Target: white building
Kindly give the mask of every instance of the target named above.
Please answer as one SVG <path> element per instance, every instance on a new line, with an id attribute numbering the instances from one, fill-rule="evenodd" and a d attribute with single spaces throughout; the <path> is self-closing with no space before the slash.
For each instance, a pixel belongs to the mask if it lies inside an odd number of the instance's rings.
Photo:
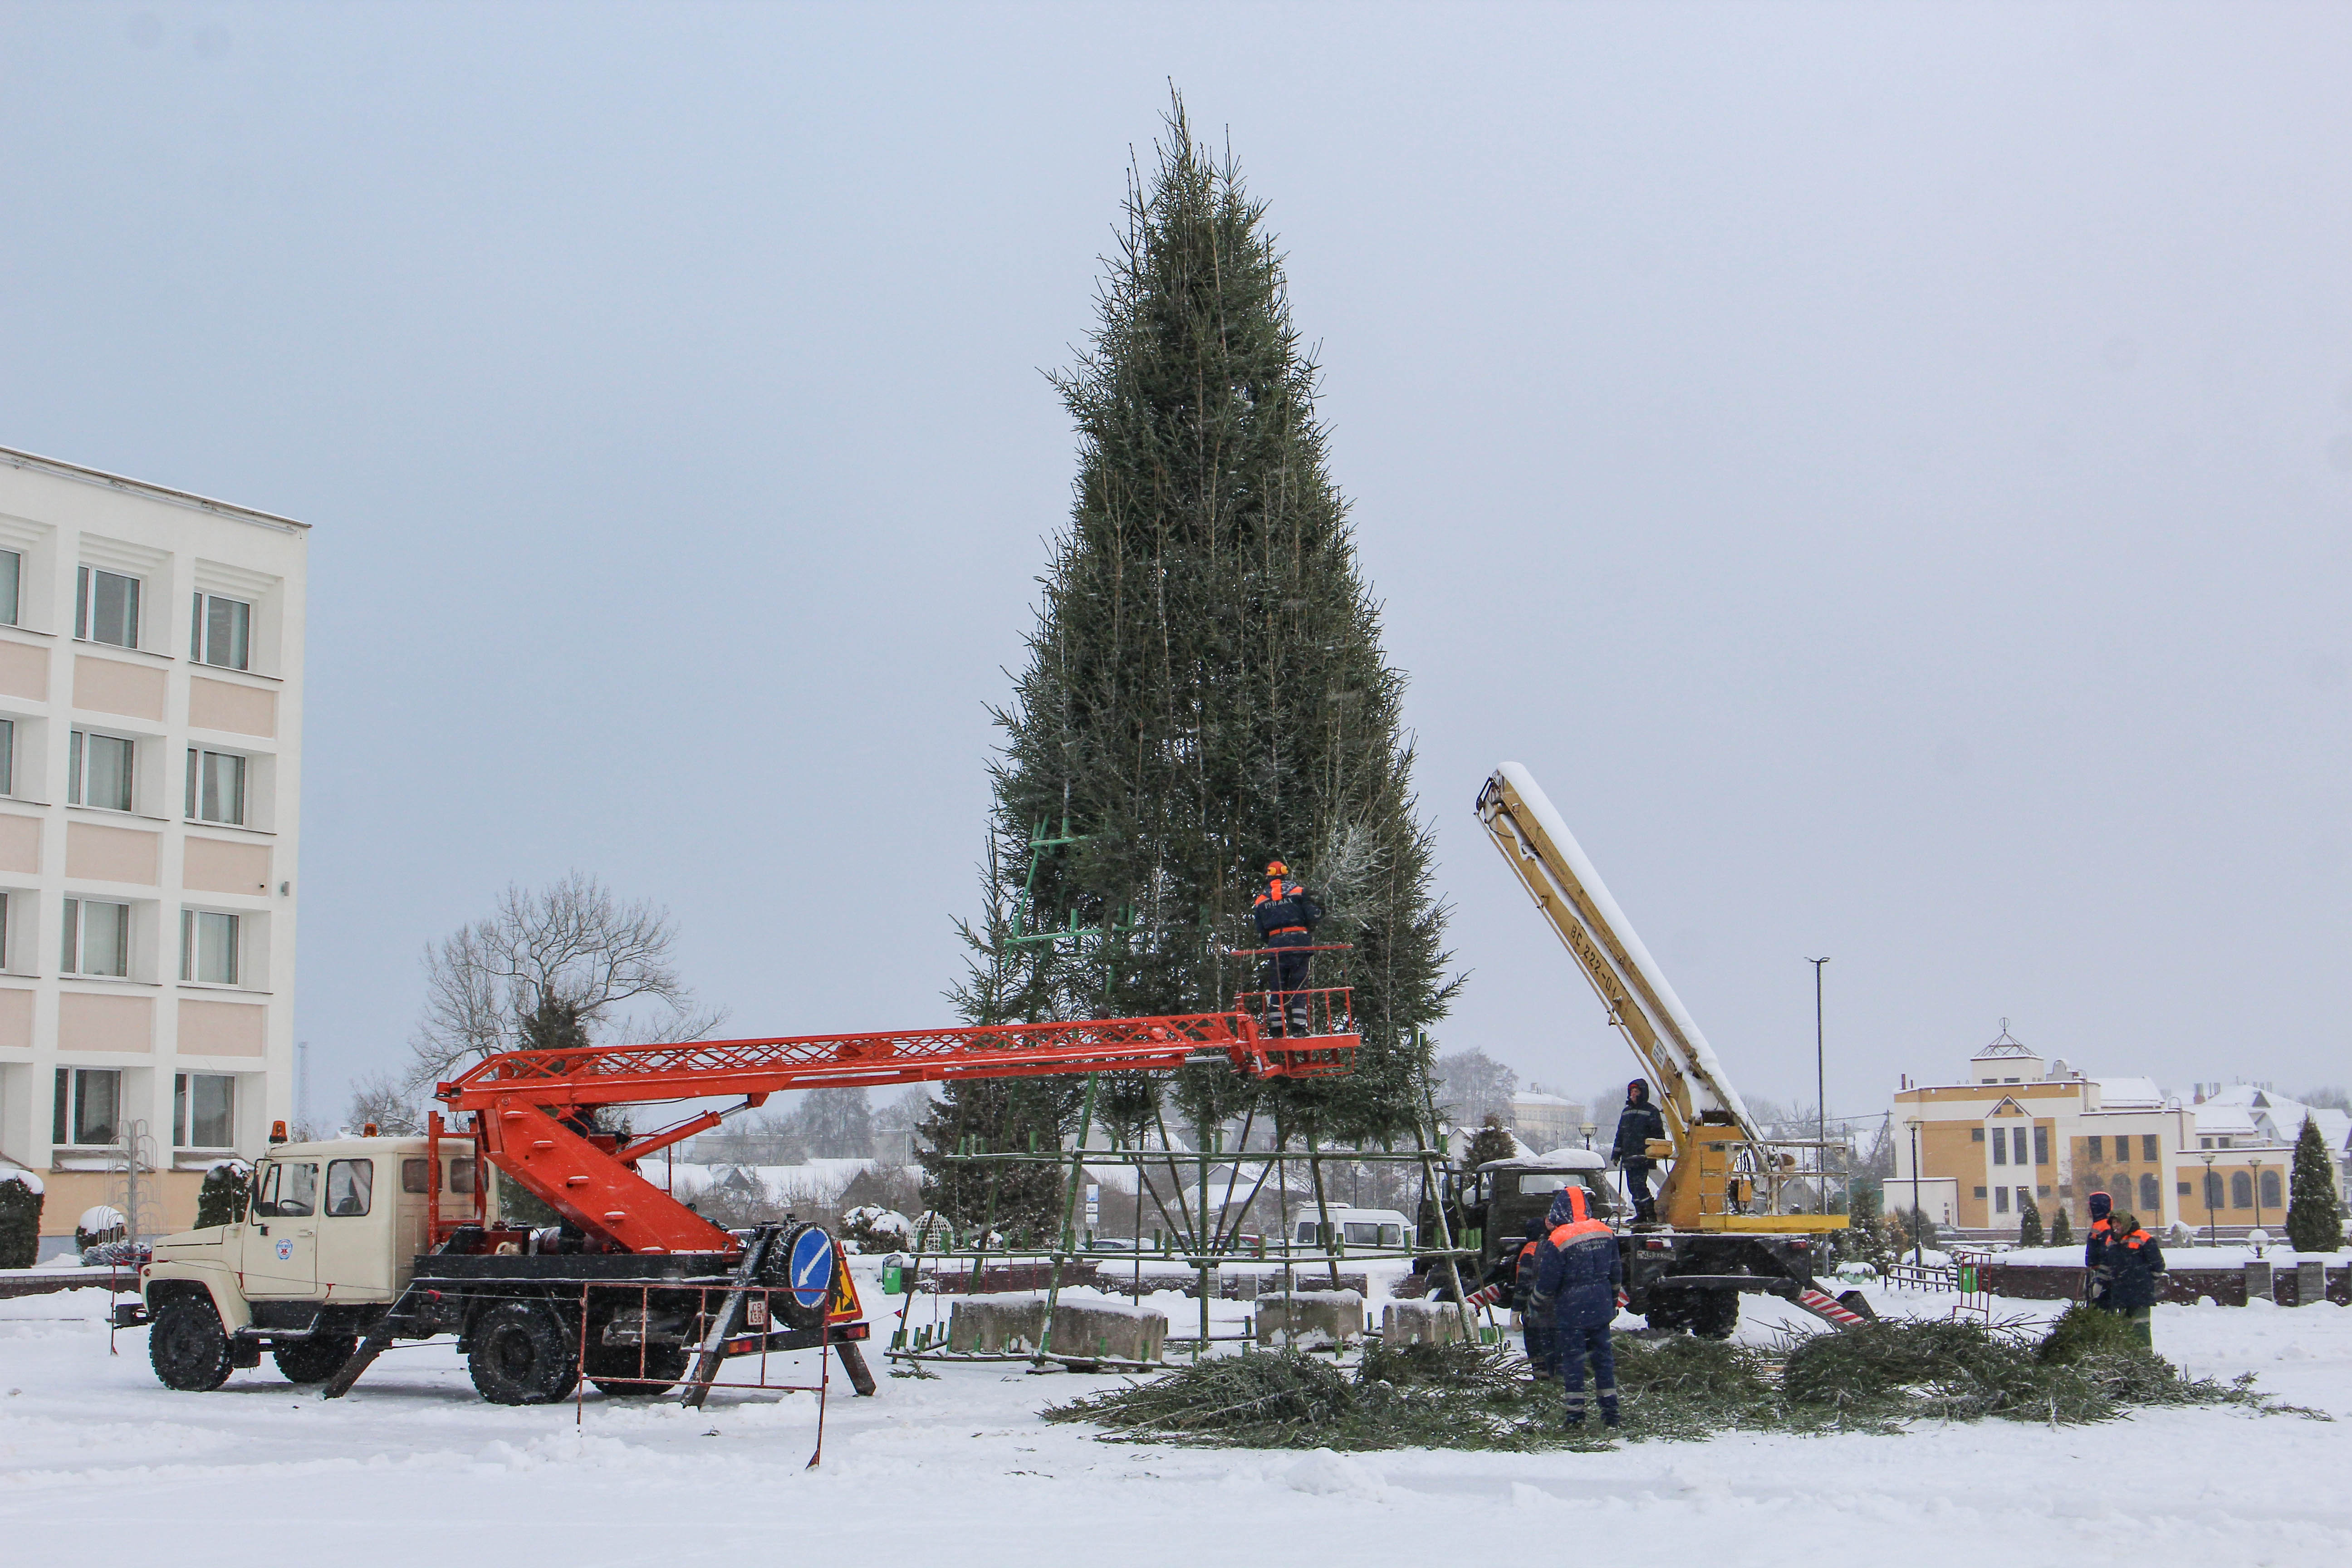
<path id="1" fill-rule="evenodd" d="M 152 1220 L 166 1228 L 190 1221 L 202 1171 L 225 1155 L 258 1153 L 274 1121 L 290 1117 L 307 524 L 67 463 L 0 448 L 0 1158 L 45 1173 L 44 1236 L 68 1235 L 82 1209 L 112 1197 L 108 1152 L 142 1122 L 152 1142 L 161 1202 Z"/>
<path id="2" fill-rule="evenodd" d="M 1512 1129 L 1528 1146 L 1544 1151 L 1567 1146 L 1580 1142 L 1580 1130 L 1587 1118 L 1585 1108 L 1579 1102 L 1532 1089 L 1511 1095 L 1509 1114 Z"/>

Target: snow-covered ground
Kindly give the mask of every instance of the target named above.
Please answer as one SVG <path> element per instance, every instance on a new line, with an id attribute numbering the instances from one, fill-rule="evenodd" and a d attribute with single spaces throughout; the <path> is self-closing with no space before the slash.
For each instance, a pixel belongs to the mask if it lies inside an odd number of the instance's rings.
<path id="1" fill-rule="evenodd" d="M 982 1566 L 1019 1562 L 1429 1563 L 1504 1553 L 1612 1563 L 1890 1560 L 1903 1564 L 2298 1564 L 2342 1560 L 2352 1541 L 2352 1310 L 2159 1307 L 2158 1345 L 2195 1374 L 2258 1373 L 2266 1391 L 2335 1414 L 2335 1424 L 2226 1409 L 2153 1412 L 2100 1426 L 2060 1428 L 2005 1422 L 1921 1426 L 1896 1437 L 1725 1437 L 1700 1444 L 1638 1443 L 1610 1452 L 1524 1456 L 1416 1451 L 1341 1457 L 1103 1445 L 1084 1429 L 1044 1425 L 1037 1408 L 1117 1380 L 1000 1366 L 946 1367 L 935 1380 L 884 1377 L 877 1398 L 852 1399 L 836 1377 L 821 1469 L 804 1470 L 815 1428 L 812 1397 L 720 1394 L 699 1414 L 635 1400 L 515 1410 L 479 1403 L 446 1342 L 393 1351 L 346 1399 L 330 1404 L 261 1368 L 206 1395 L 166 1392 L 147 1368 L 143 1331 L 123 1333 L 111 1358 L 99 1291 L 0 1301 L 0 1563 L 47 1565 L 120 1551 L 189 1567 L 318 1559 L 345 1568 L 488 1558 L 527 1564 L 840 1563 L 940 1559 Z M 1743 1335 L 1812 1323 L 1773 1301 L 1750 1297 Z M 1947 1312 L 1953 1300 L 1873 1291 L 1882 1311 Z M 1198 1303 L 1160 1297 L 1180 1333 L 1197 1322 Z M 1218 1302 L 1219 1330 L 1237 1329 L 1244 1304 Z M 2001 1312 L 2047 1314 L 2046 1305 L 1997 1302 Z M 884 1341 L 883 1297 L 866 1295 Z"/>

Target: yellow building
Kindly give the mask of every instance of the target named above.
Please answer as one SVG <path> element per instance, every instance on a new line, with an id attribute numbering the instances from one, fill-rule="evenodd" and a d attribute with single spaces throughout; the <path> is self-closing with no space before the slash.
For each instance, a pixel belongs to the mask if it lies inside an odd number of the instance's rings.
<path id="1" fill-rule="evenodd" d="M 2088 1221 L 2088 1194 L 2103 1191 L 2152 1230 L 2179 1222 L 2219 1233 L 2282 1226 L 2294 1143 L 2306 1114 L 2318 1122 L 2333 1151 L 2339 1191 L 2352 1153 L 2352 1120 L 2340 1111 L 2315 1110 L 2250 1085 L 2202 1094 L 2185 1104 L 2142 1077 L 2090 1078 L 2061 1059 L 2046 1059 L 2011 1037 L 2004 1019 L 2000 1036 L 1973 1057 L 1962 1081 L 1942 1084 L 1904 1082 L 1892 1105 L 1897 1171 L 1885 1185 L 1888 1209 L 1905 1209 L 1914 1158 L 1923 1184 L 1950 1183 L 1952 1223 L 1960 1230 L 1993 1237 L 2016 1235 L 2029 1206 L 2048 1224 L 2063 1207 L 2079 1236 Z"/>

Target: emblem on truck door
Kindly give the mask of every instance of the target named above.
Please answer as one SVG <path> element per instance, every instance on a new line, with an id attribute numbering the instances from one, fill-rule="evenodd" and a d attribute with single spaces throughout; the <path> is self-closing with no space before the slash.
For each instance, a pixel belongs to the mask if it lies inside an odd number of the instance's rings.
<path id="1" fill-rule="evenodd" d="M 293 1246 L 291 1240 L 282 1239 L 275 1243 L 276 1256 L 279 1261 L 290 1261 L 293 1250 Z"/>

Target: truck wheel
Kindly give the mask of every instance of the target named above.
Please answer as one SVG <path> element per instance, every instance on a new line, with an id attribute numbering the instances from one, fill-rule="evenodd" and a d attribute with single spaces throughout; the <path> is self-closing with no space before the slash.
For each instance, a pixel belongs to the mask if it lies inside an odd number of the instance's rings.
<path id="1" fill-rule="evenodd" d="M 1737 1328 L 1739 1306 L 1739 1293 L 1733 1290 L 1706 1290 L 1697 1292 L 1690 1324 L 1691 1331 L 1699 1338 L 1717 1341 L 1729 1339 Z"/>
<path id="2" fill-rule="evenodd" d="M 789 1230 L 773 1241 L 757 1281 L 770 1289 L 769 1302 L 778 1328 L 814 1330 L 824 1322 L 826 1301 L 822 1298 L 813 1306 L 803 1304 L 791 1289 L 790 1261 L 803 1235 L 813 1231 L 824 1236 L 821 1226 L 803 1223 Z M 832 1268 L 837 1267 L 837 1260 L 829 1258 L 824 1269 L 825 1279 L 830 1284 Z"/>
<path id="3" fill-rule="evenodd" d="M 326 1382 L 347 1362 L 357 1347 L 356 1338 L 315 1335 L 297 1341 L 280 1342 L 273 1347 L 273 1359 L 279 1372 L 290 1382 L 301 1385 Z"/>
<path id="4" fill-rule="evenodd" d="M 520 1405 L 552 1403 L 569 1394 L 577 1384 L 575 1348 L 558 1316 L 541 1304 L 529 1301 L 509 1301 L 486 1313 L 474 1329 L 467 1367 L 474 1385 L 484 1399 L 501 1405 Z"/>
<path id="5" fill-rule="evenodd" d="M 201 1392 L 217 1389 L 227 1380 L 231 1368 L 231 1346 L 217 1312 L 208 1299 L 180 1299 L 166 1305 L 154 1320 L 150 1333 L 150 1361 L 161 1383 L 178 1391 Z"/>
<path id="6" fill-rule="evenodd" d="M 606 1346 L 592 1342 L 588 1351 L 587 1372 L 591 1384 L 609 1397 L 653 1397 L 666 1393 L 686 1375 L 690 1359 L 687 1346 L 672 1344 L 646 1345 L 641 1370 L 636 1345 Z"/>

